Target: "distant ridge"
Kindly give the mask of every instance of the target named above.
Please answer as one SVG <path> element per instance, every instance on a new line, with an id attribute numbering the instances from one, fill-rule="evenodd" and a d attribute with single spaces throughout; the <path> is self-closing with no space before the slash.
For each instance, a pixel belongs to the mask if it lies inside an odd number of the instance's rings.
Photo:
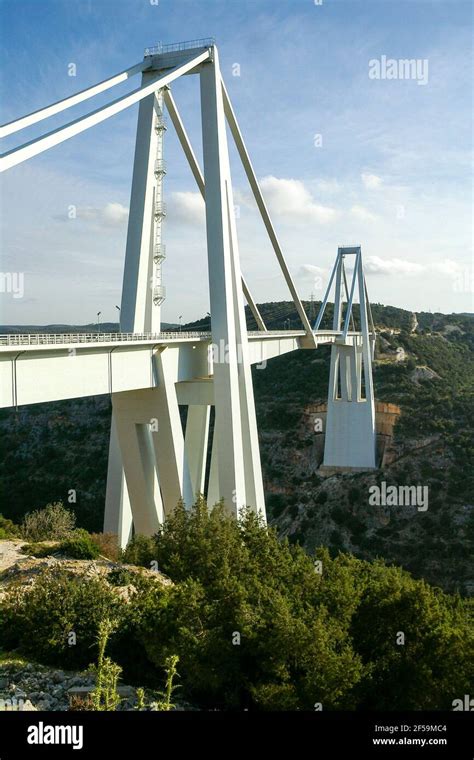
<path id="1" fill-rule="evenodd" d="M 57 333 L 91 333 L 95 332 L 112 333 L 116 333 L 120 331 L 118 323 L 113 323 L 105 322 L 100 324 L 100 331 L 96 323 L 83 325 L 58 324 L 40 325 L 0 325 L 0 334 L 15 334 L 38 333 L 52 334 Z M 174 323 L 164 323 L 162 325 L 162 331 L 171 331 L 179 329 L 179 325 Z"/>

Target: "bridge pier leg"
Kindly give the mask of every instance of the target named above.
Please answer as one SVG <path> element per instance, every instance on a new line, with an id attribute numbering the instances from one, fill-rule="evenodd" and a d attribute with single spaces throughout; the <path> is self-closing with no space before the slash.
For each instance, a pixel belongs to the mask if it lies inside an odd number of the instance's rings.
<path id="1" fill-rule="evenodd" d="M 248 352 L 247 332 L 241 284 L 241 275 L 223 101 L 218 54 L 215 47 L 213 61 L 203 65 L 200 73 L 207 244 L 212 338 L 214 351 L 213 361 L 215 413 L 214 440 L 212 461 L 209 494 L 212 502 L 223 498 L 228 508 L 237 515 L 242 507 L 247 505 L 264 515 L 263 492 L 250 367 Z M 217 495 L 215 476 L 217 469 Z"/>
<path id="2" fill-rule="evenodd" d="M 210 407 L 207 405 L 189 405 L 188 410 L 185 437 L 185 453 L 188 465 L 193 495 L 204 494 L 209 429 Z"/>
<path id="3" fill-rule="evenodd" d="M 184 439 L 175 384 L 177 379 L 177 366 L 173 363 L 177 357 L 164 349 L 155 359 L 157 370 L 158 387 L 151 391 L 153 402 L 152 409 L 158 421 L 158 430 L 152 433 L 164 509 L 164 517 L 168 516 L 182 498 L 188 507 L 192 505 L 194 498 L 193 491 L 185 454 Z"/>
<path id="4" fill-rule="evenodd" d="M 346 346 L 333 345 L 331 351 L 331 364 L 324 453 L 324 466 L 329 467 L 354 468 L 375 468 L 375 409 L 374 398 L 365 382 L 365 397 L 362 396 L 362 370 L 366 371 L 363 362 L 362 345 Z"/>
<path id="5" fill-rule="evenodd" d="M 111 468 L 122 466 L 130 502 L 134 529 L 137 534 L 152 535 L 157 532 L 163 519 L 163 508 L 158 480 L 151 429 L 154 421 L 151 404 L 153 391 L 146 390 L 112 394 L 112 398 L 114 421 L 120 453 L 120 460 L 116 457 L 115 464 L 111 464 Z M 111 479 L 109 492 L 112 499 L 115 480 Z M 123 501 L 115 504 L 115 512 L 120 514 L 120 505 L 124 506 Z M 114 511 L 114 506 L 110 500 L 109 510 Z"/>
<path id="6" fill-rule="evenodd" d="M 112 411 L 109 451 L 105 508 L 103 532 L 116 535 L 120 547 L 126 546 L 131 537 L 132 529 L 132 514 L 128 490 L 124 472 L 114 413 Z"/>
<path id="7" fill-rule="evenodd" d="M 212 507 L 220 501 L 219 477 L 218 460 L 218 447 L 217 438 L 214 431 L 211 452 L 209 479 L 207 498 L 208 507 Z"/>

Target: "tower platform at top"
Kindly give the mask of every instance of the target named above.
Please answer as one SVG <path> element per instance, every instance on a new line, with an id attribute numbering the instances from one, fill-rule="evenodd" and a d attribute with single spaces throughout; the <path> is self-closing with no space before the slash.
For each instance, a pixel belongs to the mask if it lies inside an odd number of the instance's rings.
<path id="1" fill-rule="evenodd" d="M 212 48 L 215 44 L 215 39 L 211 37 L 168 44 L 163 44 L 160 42 L 152 46 L 145 48 L 144 55 L 144 59 L 151 58 L 151 65 L 149 70 L 163 70 L 173 68 L 178 65 L 183 61 L 194 56 L 205 50 L 209 49 L 212 58 Z"/>

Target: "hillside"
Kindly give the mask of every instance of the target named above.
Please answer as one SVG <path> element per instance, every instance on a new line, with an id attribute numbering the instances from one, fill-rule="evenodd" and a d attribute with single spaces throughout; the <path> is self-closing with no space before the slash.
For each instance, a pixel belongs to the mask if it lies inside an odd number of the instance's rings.
<path id="1" fill-rule="evenodd" d="M 417 326 L 410 311 L 375 304 L 372 310 L 378 333 L 374 379 L 376 399 L 401 408 L 392 439 L 386 439 L 383 468 L 375 472 L 322 477 L 318 470 L 322 454 L 322 436 L 314 434 L 314 409 L 326 401 L 330 348 L 301 351 L 271 360 L 265 369 L 253 369 L 268 517 L 281 534 L 311 550 L 323 544 L 334 554 L 343 549 L 363 559 L 382 557 L 449 591 L 473 594 L 474 580 L 469 563 L 474 541 L 474 520 L 472 506 L 472 458 L 474 333 L 472 315 L 416 313 Z M 4 516 L 19 520 L 25 512 L 60 499 L 67 503 L 70 489 L 76 490 L 76 502 L 72 504 L 80 525 L 90 530 L 100 530 L 104 504 L 110 409 L 108 396 L 4 410 L 0 413 L 0 500 Z M 429 508 L 425 513 L 408 508 L 373 507 L 368 504 L 368 486 L 380 482 L 429 486 Z M 292 303 L 265 303 L 259 307 L 269 329 L 300 326 Z M 205 329 L 210 325 L 207 319 L 184 325 L 182 329 Z M 312 318 L 320 304 L 304 303 Z M 255 328 L 252 317 L 248 317 L 249 328 Z"/>

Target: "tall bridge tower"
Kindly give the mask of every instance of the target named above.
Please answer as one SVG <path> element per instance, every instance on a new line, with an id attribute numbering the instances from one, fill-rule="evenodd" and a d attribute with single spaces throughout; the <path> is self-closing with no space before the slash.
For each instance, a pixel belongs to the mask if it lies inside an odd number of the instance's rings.
<path id="1" fill-rule="evenodd" d="M 4 153 L 0 158 L 1 171 L 9 169 L 108 119 L 137 102 L 139 106 L 122 293 L 120 334 L 0 336 L 0 407 L 110 393 L 112 409 L 104 530 L 117 534 L 123 547 L 133 531 L 153 535 L 181 499 L 190 507 L 198 493 L 204 493 L 211 505 L 222 499 L 236 517 L 246 505 L 265 520 L 265 507 L 251 371 L 251 365 L 296 349 L 314 349 L 323 344 L 332 344 L 331 366 L 324 465 L 334 467 L 373 467 L 375 463 L 375 429 L 371 365 L 375 335 L 367 295 L 360 248 L 340 248 L 320 313 L 313 330 L 285 260 L 221 74 L 217 47 L 211 38 L 146 49 L 144 59 L 128 69 L 82 91 L 0 127 L 0 135 L 7 136 L 61 112 L 140 74 L 141 82 L 137 88 L 76 119 Z M 167 212 L 162 190 L 166 169 L 164 158 L 165 107 L 206 208 L 207 263 L 212 333 L 162 333 L 160 308 L 165 298 L 163 224 Z M 302 325 L 300 330 L 268 331 L 243 275 L 240 263 L 228 145 L 228 127 L 272 247 Z M 203 158 L 201 169 L 171 91 L 172 82 L 189 75 L 199 76 Z M 332 329 L 320 329 L 333 281 L 335 285 L 335 308 Z M 344 262 L 349 255 L 355 259 L 354 274 L 349 294 Z M 244 301 L 255 319 L 257 331 L 247 331 Z M 357 284 L 360 330 L 355 329 L 353 308 Z M 180 406 L 188 407 L 185 430 L 181 423 Z M 214 412 L 213 433 L 210 428 L 211 408 Z M 343 290 L 348 304 L 344 315 Z"/>

